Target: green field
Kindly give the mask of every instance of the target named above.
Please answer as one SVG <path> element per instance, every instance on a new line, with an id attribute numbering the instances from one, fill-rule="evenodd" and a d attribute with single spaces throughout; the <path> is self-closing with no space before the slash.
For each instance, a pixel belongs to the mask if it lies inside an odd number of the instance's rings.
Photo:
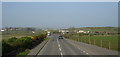
<path id="1" fill-rule="evenodd" d="M 73 33 L 70 33 L 63 35 L 65 37 L 69 39 L 70 39 L 82 42 L 89 44 L 96 45 L 100 47 L 101 47 L 113 50 L 119 50 L 120 52 L 120 49 L 118 47 L 118 34 L 116 34 L 120 32 L 117 30 L 120 30 L 119 27 L 84 27 L 82 28 L 69 28 L 64 30 L 68 30 L 72 32 Z M 93 32 L 91 33 L 86 33 L 88 34 L 81 33 L 77 33 L 73 32 L 74 30 L 79 31 L 79 30 L 88 31 Z M 103 32 L 112 33 L 114 34 L 107 34 Z M 98 33 L 95 32 L 102 32 L 97 34 Z"/>
<path id="2" fill-rule="evenodd" d="M 107 36 L 103 35 L 105 36 L 101 35 L 97 35 L 91 36 L 86 35 L 84 36 L 72 35 L 70 38 L 70 39 L 82 42 L 90 44 L 99 46 L 105 48 L 113 50 L 118 50 L 118 36 L 116 35 L 105 35 Z"/>
<path id="3" fill-rule="evenodd" d="M 6 31 L 2 33 L 2 39 L 5 40 L 6 40 L 12 37 L 21 38 L 22 37 L 29 36 L 40 35 L 38 34 L 43 33 L 45 32 L 41 30 L 37 30 L 36 32 L 35 30 L 35 33 L 30 32 L 32 31 Z"/>
<path id="4" fill-rule="evenodd" d="M 118 32 L 118 27 L 88 27 L 84 28 L 80 28 L 80 29 L 88 31 L 100 31 L 113 32 Z"/>

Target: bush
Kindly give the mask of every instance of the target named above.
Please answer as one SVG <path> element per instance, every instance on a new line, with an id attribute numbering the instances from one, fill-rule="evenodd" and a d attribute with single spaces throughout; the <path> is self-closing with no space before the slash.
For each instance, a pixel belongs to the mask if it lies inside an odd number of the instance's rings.
<path id="1" fill-rule="evenodd" d="M 15 53 L 19 52 L 21 52 L 17 50 L 22 49 L 23 49 L 23 50 L 31 47 L 32 44 L 35 39 L 35 42 L 38 42 L 38 41 L 42 42 L 44 39 L 45 37 L 46 39 L 46 34 L 42 34 L 38 36 L 33 36 L 33 38 L 31 37 L 25 37 L 19 38 L 13 37 L 9 39 L 7 40 L 9 41 L 4 41 L 3 39 L 2 44 L 2 51 L 3 55 L 7 55 L 5 54 L 9 53 L 13 51 L 18 51 Z M 37 41 L 37 39 L 38 39 L 38 40 Z M 37 43 L 35 43 L 35 44 L 36 44 Z"/>
<path id="2" fill-rule="evenodd" d="M 32 36 L 31 38 L 34 42 L 38 37 L 37 36 Z"/>
<path id="3" fill-rule="evenodd" d="M 2 44 L 2 53 L 3 55 L 13 50 L 14 48 L 5 41 L 3 39 Z"/>
<path id="4" fill-rule="evenodd" d="M 46 39 L 47 35 L 48 34 L 40 34 L 42 35 L 38 35 L 38 39 L 41 41 L 43 41 L 45 37 Z"/>
<path id="5" fill-rule="evenodd" d="M 26 48 L 30 46 L 32 42 L 32 39 L 29 37 L 24 37 L 20 38 L 16 40 L 17 46 L 21 47 Z"/>
<path id="6" fill-rule="evenodd" d="M 46 38 L 46 34 L 42 34 L 37 36 L 40 38 Z"/>
<path id="7" fill-rule="evenodd" d="M 11 37 L 13 38 L 9 38 L 8 41 L 9 42 L 14 42 L 18 39 L 15 37 Z"/>

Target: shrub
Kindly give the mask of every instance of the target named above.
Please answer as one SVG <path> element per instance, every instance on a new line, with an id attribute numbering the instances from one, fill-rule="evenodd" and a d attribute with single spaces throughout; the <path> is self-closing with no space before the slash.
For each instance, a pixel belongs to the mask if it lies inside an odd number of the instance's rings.
<path id="1" fill-rule="evenodd" d="M 38 39 L 41 41 L 43 41 L 45 37 L 46 39 L 47 35 L 48 34 L 40 34 L 42 35 L 38 35 Z"/>
<path id="2" fill-rule="evenodd" d="M 14 42 L 18 39 L 15 37 L 11 37 L 13 38 L 9 38 L 8 41 L 9 42 Z"/>
<path id="3" fill-rule="evenodd" d="M 30 46 L 32 42 L 32 39 L 29 37 L 24 37 L 20 38 L 16 40 L 17 46 L 21 47 L 26 48 Z"/>
<path id="4" fill-rule="evenodd" d="M 46 34 L 42 34 L 37 36 L 40 38 L 46 38 Z"/>
<path id="5" fill-rule="evenodd" d="M 13 50 L 13 47 L 7 43 L 7 42 L 3 40 L 2 43 L 2 53 L 3 55 Z"/>
<path id="6" fill-rule="evenodd" d="M 34 42 L 38 37 L 37 36 L 32 36 L 31 38 Z"/>

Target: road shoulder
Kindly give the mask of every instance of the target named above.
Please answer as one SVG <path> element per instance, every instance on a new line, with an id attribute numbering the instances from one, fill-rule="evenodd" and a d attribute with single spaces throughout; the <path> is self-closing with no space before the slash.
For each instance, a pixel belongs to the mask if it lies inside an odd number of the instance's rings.
<path id="1" fill-rule="evenodd" d="M 49 40 L 46 40 L 44 41 L 31 50 L 30 53 L 28 53 L 26 57 L 34 57 L 39 53 Z"/>

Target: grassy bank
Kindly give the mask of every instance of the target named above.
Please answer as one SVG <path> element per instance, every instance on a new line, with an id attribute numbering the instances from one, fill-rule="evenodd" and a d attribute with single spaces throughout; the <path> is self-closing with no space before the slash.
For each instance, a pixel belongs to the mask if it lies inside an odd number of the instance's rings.
<path id="1" fill-rule="evenodd" d="M 14 35 L 12 34 L 3 34 L 6 35 L 6 39 L 4 39 L 3 38 L 2 45 L 3 45 L 2 48 L 3 52 L 2 50 L 3 55 L 2 53 L 3 56 L 7 56 L 7 55 L 11 57 L 15 56 L 15 55 L 19 56 L 23 56 L 27 55 L 28 52 L 29 54 L 29 49 L 31 49 L 38 45 L 39 44 L 43 41 L 47 39 L 47 40 L 50 38 L 46 38 L 47 33 L 46 35 L 46 33 L 41 33 L 41 32 L 38 34 L 33 34 L 35 35 L 28 34 L 29 36 L 26 35 L 25 37 L 21 32 L 21 35 L 20 33 L 18 37 L 17 35 L 19 34 L 16 34 L 17 37 L 13 36 L 15 37 L 10 36 L 12 37 L 8 36 L 10 35 Z M 12 55 L 11 56 L 10 54 L 14 54 Z M 4 38 L 4 36 L 2 37 Z M 19 37 L 20 36 L 22 37 Z"/>
<path id="2" fill-rule="evenodd" d="M 26 50 L 20 53 L 13 57 L 26 57 L 26 56 L 30 51 L 30 49 L 26 49 Z"/>

